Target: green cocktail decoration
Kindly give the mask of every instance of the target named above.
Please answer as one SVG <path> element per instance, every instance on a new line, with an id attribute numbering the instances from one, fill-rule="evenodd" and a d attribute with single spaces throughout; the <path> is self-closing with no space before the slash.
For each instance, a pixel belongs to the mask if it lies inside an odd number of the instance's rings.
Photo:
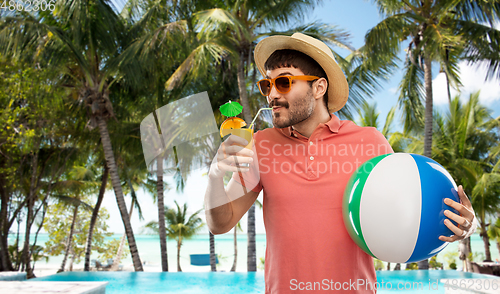
<path id="1" fill-rule="evenodd" d="M 239 115 L 242 111 L 242 107 L 238 102 L 234 102 L 230 101 L 220 106 L 219 111 L 220 109 L 221 114 L 227 117 L 233 117 Z"/>

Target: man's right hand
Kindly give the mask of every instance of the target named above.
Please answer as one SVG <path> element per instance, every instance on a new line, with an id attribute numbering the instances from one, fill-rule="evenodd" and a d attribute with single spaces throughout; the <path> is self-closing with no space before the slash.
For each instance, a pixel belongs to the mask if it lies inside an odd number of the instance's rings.
<path id="1" fill-rule="evenodd" d="M 252 145 L 252 150 L 244 147 L 248 145 L 247 140 L 235 135 L 230 135 L 220 146 L 209 170 L 209 179 L 207 189 L 205 196 L 205 212 L 209 229 L 214 234 L 222 234 L 227 232 L 233 228 L 253 204 L 260 193 L 254 191 L 249 187 L 242 185 L 232 177 L 225 188 L 223 178 L 226 172 L 244 172 L 240 176 L 241 181 L 246 175 L 250 178 L 245 180 L 247 185 L 255 179 L 248 171 L 258 174 L 258 165 L 251 166 L 258 162 L 253 142 Z M 242 165 L 250 165 L 248 167 Z"/>
<path id="2" fill-rule="evenodd" d="M 253 161 L 254 151 L 244 147 L 248 145 L 248 141 L 238 136 L 231 134 L 220 146 L 210 168 L 209 175 L 211 177 L 218 177 L 222 178 L 226 172 L 246 172 L 249 170 L 249 166 Z"/>

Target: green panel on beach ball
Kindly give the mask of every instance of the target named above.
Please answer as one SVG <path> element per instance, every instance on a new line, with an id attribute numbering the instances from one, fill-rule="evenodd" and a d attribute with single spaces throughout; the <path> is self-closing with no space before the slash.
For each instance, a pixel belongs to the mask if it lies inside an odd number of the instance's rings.
<path id="1" fill-rule="evenodd" d="M 345 226 L 349 234 L 355 243 L 364 251 L 375 257 L 369 249 L 363 237 L 360 221 L 360 203 L 364 186 L 369 175 L 373 169 L 382 159 L 391 154 L 385 154 L 373 158 L 363 163 L 353 174 L 350 178 L 345 189 L 343 199 L 343 218 Z"/>

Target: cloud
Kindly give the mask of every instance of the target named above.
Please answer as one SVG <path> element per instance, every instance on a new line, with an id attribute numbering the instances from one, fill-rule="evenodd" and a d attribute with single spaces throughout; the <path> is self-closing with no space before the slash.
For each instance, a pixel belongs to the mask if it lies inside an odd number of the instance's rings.
<path id="1" fill-rule="evenodd" d="M 398 93 L 399 89 L 398 87 L 391 87 L 393 88 L 389 88 L 388 91 L 393 94 L 394 94 Z"/>
<path id="2" fill-rule="evenodd" d="M 451 96 L 454 97 L 459 94 L 463 100 L 467 99 L 472 92 L 480 91 L 480 101 L 486 105 L 490 105 L 494 102 L 500 100 L 500 80 L 496 78 L 485 81 L 485 79 L 487 72 L 487 68 L 485 64 L 478 63 L 469 65 L 467 62 L 459 62 L 459 68 L 460 78 L 463 85 L 458 90 L 451 88 Z M 435 106 L 448 103 L 446 78 L 444 73 L 440 73 L 433 79 L 433 98 Z"/>

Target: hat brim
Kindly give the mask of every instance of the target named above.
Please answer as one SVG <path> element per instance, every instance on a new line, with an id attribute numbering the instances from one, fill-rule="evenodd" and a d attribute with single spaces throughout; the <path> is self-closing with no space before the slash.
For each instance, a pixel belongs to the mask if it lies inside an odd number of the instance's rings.
<path id="1" fill-rule="evenodd" d="M 299 51 L 313 58 L 324 70 L 328 78 L 329 87 L 328 88 L 328 108 L 330 113 L 338 111 L 346 104 L 349 94 L 349 89 L 347 81 L 343 72 L 332 56 L 328 56 L 327 53 L 320 49 L 303 40 L 287 36 L 270 36 L 260 41 L 255 48 L 254 53 L 255 61 L 260 73 L 264 76 L 266 76 L 266 72 L 264 66 L 265 63 L 272 53 L 277 50 L 289 49 Z"/>

